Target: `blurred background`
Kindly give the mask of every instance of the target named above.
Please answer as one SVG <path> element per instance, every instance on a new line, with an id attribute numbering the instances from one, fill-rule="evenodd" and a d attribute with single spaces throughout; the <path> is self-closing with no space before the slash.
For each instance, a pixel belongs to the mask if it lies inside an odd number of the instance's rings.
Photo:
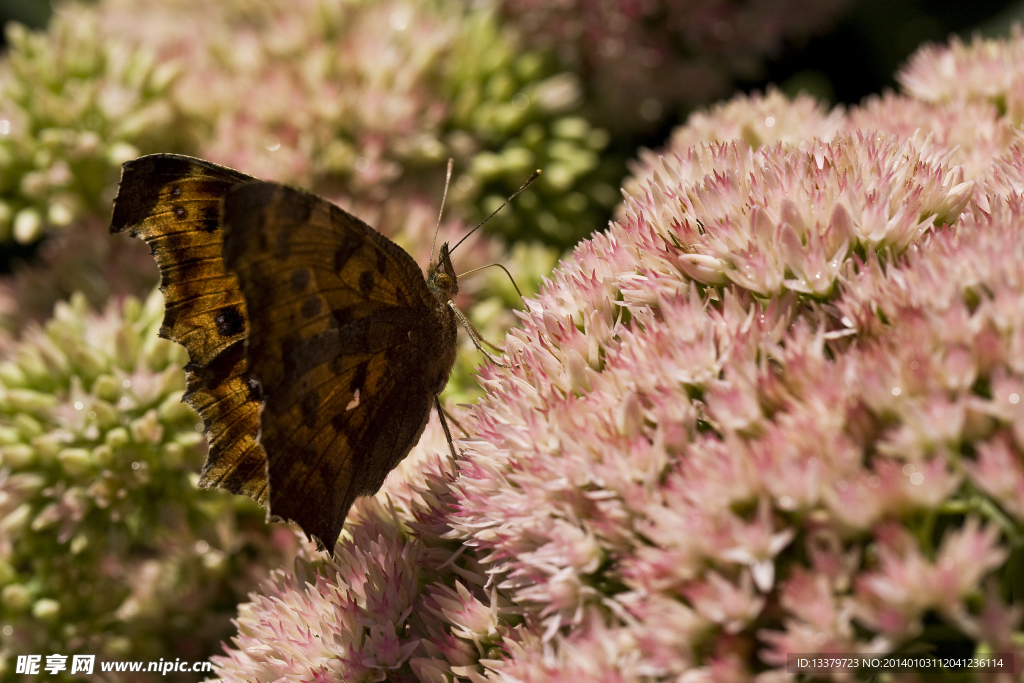
<path id="1" fill-rule="evenodd" d="M 1019 0 L 976 0 L 969 2 L 954 0 L 850 0 L 849 5 L 824 32 L 792 41 L 756 68 L 759 73 L 737 81 L 737 88 L 747 92 L 775 83 L 791 96 L 802 89 L 833 104 L 855 104 L 868 95 L 896 86 L 893 76 L 901 64 L 923 42 L 945 42 L 952 33 L 968 39 L 977 32 L 988 38 L 1008 34 L 1014 21 L 1024 21 L 1024 3 Z M 13 20 L 34 28 L 44 28 L 53 12 L 51 0 L 0 0 L 0 25 Z M 685 118 L 686 107 L 665 116 L 664 127 L 646 133 L 644 142 L 654 146 L 666 138 L 667 130 Z"/>

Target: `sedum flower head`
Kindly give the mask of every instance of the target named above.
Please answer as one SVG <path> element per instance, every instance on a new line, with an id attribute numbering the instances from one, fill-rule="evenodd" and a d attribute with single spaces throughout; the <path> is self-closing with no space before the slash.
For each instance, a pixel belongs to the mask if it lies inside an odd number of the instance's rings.
<path id="1" fill-rule="evenodd" d="M 536 680 L 611 671 L 622 677 L 728 676 L 743 681 L 785 665 L 786 652 L 887 652 L 930 642 L 926 625 L 938 619 L 982 652 L 997 642 L 1010 649 L 1020 627 L 1019 614 L 993 632 L 983 614 L 1009 608 L 986 583 L 1002 576 L 1020 525 L 1008 516 L 1018 484 L 995 475 L 998 462 L 1021 460 L 1008 378 L 1017 375 L 1018 320 L 997 302 L 1018 300 L 1024 202 L 1020 196 L 991 213 L 956 211 L 941 231 L 908 233 L 899 257 L 895 245 L 847 257 L 829 291 L 753 291 L 743 281 L 703 282 L 656 255 L 677 252 L 687 225 L 665 210 L 639 212 L 578 248 L 536 299 L 506 342 L 513 368 L 484 371 L 488 393 L 474 412 L 474 433 L 456 483 L 452 532 L 485 557 L 499 587 L 521 608 L 533 635 L 508 638 L 503 659 L 487 663 L 494 680 Z M 928 164 L 908 144 L 859 136 L 815 147 L 857 162 L 865 176 L 883 177 L 877 159 L 910 157 L 919 170 Z M 772 157 L 779 167 L 800 167 L 805 150 Z M 748 207 L 771 205 L 736 193 L 719 199 Z M 910 190 L 895 202 L 904 207 L 929 191 Z M 784 239 L 760 246 L 783 260 Z M 843 193 L 826 189 L 827 203 L 841 207 Z M 753 152 L 745 176 L 759 174 Z M 707 235 L 719 224 L 701 220 Z M 853 165 L 843 175 L 855 186 Z M 706 174 L 704 185 L 725 174 Z"/>
<path id="2" fill-rule="evenodd" d="M 256 507 L 218 493 L 195 489 L 195 472 L 203 457 L 196 415 L 182 403 L 184 351 L 156 335 L 163 312 L 163 298 L 156 292 L 144 304 L 132 298 L 99 314 L 91 313 L 81 295 L 57 307 L 52 320 L 42 327 L 30 327 L 20 341 L 12 343 L 0 365 L 0 598 L 2 667 L 12 670 L 14 655 L 50 652 L 97 654 L 100 658 L 151 659 L 208 653 L 225 634 L 233 604 L 264 575 L 264 566 L 280 561 L 297 544 L 290 530 L 269 531 Z M 175 644 L 187 641 L 195 652 L 187 652 Z"/>
<path id="3" fill-rule="evenodd" d="M 608 135 L 578 116 L 583 92 L 571 73 L 558 73 L 540 54 L 520 51 L 515 32 L 501 29 L 490 11 L 470 9 L 457 0 L 429 3 L 390 1 L 318 0 L 220 3 L 210 7 L 202 26 L 196 26 L 185 3 L 175 0 L 107 0 L 99 6 L 100 28 L 111 35 L 141 34 L 162 63 L 177 65 L 182 74 L 174 90 L 175 101 L 196 120 L 201 133 L 198 146 L 201 156 L 266 179 L 294 183 L 351 200 L 401 207 L 401 197 L 424 192 L 439 197 L 445 159 L 455 157 L 458 171 L 450 197 L 452 204 L 474 219 L 485 217 L 537 167 L 547 172 L 531 192 L 491 226 L 508 234 L 537 238 L 565 247 L 597 226 L 616 198 L 609 169 L 600 167 L 598 154 L 608 145 Z"/>
<path id="4" fill-rule="evenodd" d="M 117 40 L 101 34 L 95 14 L 71 4 L 55 15 L 48 32 L 33 32 L 16 23 L 7 24 L 6 35 L 9 49 L 0 65 L 0 242 L 37 243 L 47 230 L 64 228 L 83 215 L 109 213 L 108 187 L 117 180 L 120 164 L 145 152 L 182 150 L 188 146 L 190 129 L 171 95 L 177 72 L 172 64 L 158 62 L 149 50 L 124 39 Z"/>
<path id="5" fill-rule="evenodd" d="M 660 157 L 660 168 L 623 203 L 623 222 L 646 234 L 646 245 L 665 244 L 664 261 L 655 265 L 656 255 L 646 255 L 659 275 L 671 277 L 674 270 L 709 286 L 731 282 L 761 297 L 771 297 L 790 290 L 819 297 L 830 296 L 848 255 L 887 249 L 900 253 L 933 226 L 954 222 L 971 196 L 974 184 L 963 180 L 963 170 L 948 163 L 948 152 L 927 141 L 921 144 L 892 137 L 859 135 L 852 137 L 842 136 L 831 143 L 808 142 L 787 153 L 781 143 L 755 151 L 743 143 L 691 148 L 684 154 Z"/>
<path id="6" fill-rule="evenodd" d="M 787 150 L 810 138 L 831 141 L 842 128 L 844 119 L 842 110 L 838 107 L 830 112 L 819 102 L 809 95 L 801 94 L 791 100 L 776 88 L 770 87 L 765 94 L 738 95 L 729 101 L 712 106 L 709 110 L 695 112 L 689 116 L 687 124 L 674 130 L 663 151 L 639 150 L 639 160 L 630 164 L 631 176 L 624 181 L 624 188 L 632 195 L 638 194 L 643 183 L 651 181 L 654 173 L 661 168 L 660 157 L 667 154 L 686 155 L 693 147 L 740 140 L 753 149 L 781 143 Z"/>
<path id="7" fill-rule="evenodd" d="M 896 77 L 906 93 L 915 98 L 930 103 L 959 102 L 988 102 L 997 106 L 1001 112 L 1010 114 L 1015 125 L 1019 125 L 1024 117 L 1024 81 L 1019 72 L 1019 65 L 1024 55 L 1024 30 L 1015 24 L 1009 39 L 986 39 L 977 34 L 968 45 L 956 36 L 946 45 L 927 45 L 918 50 Z"/>
<path id="8" fill-rule="evenodd" d="M 445 536 L 450 532 L 444 513 L 451 500 L 452 464 L 449 457 L 437 457 L 448 449 L 440 426 L 433 417 L 420 443 L 390 476 L 376 497 L 357 500 L 333 558 L 312 552 L 301 554 L 293 572 L 276 571 L 247 605 L 241 606 L 237 621 L 238 631 L 226 656 L 213 658 L 215 671 L 222 681 L 275 680 L 342 680 L 347 681 L 426 680 L 438 681 L 481 674 L 480 658 L 494 651 L 510 621 L 515 621 L 514 610 L 490 583 L 478 558 Z"/>
<path id="9" fill-rule="evenodd" d="M 1003 152 L 1013 140 L 1013 127 L 1005 116 L 1001 115 L 995 104 L 985 100 L 948 102 L 932 102 L 887 92 L 882 96 L 870 96 L 862 105 L 849 110 L 846 126 L 849 131 L 876 131 L 905 138 L 930 136 L 936 145 L 950 150 L 950 162 L 962 167 L 966 178 L 973 180 L 982 179 L 990 172 L 995 158 Z"/>

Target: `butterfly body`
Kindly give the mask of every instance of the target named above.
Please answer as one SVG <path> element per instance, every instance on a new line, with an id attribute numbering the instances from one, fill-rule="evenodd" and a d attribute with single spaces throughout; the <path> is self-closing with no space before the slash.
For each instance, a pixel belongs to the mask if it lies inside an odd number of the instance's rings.
<path id="1" fill-rule="evenodd" d="M 328 201 L 286 186 L 261 181 L 197 159 L 175 155 L 154 155 L 126 163 L 114 210 L 112 233 L 129 229 L 148 241 L 160 267 L 167 308 L 162 335 L 184 344 L 190 354 L 186 399 L 202 415 L 212 447 L 200 483 L 246 494 L 268 506 L 272 515 L 294 521 L 331 550 L 355 497 L 376 493 L 387 475 L 417 443 L 438 394 L 444 389 L 455 361 L 457 321 L 449 302 L 459 290 L 446 244 L 425 278 L 414 260 L 397 245 Z"/>

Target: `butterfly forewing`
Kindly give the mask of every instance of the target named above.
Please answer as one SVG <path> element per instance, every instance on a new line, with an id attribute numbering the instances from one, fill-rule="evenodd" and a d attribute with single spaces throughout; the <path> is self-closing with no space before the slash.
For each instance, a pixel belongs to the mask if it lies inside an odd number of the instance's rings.
<path id="1" fill-rule="evenodd" d="M 223 259 L 223 235 L 220 225 L 220 201 L 230 187 L 252 179 L 239 172 L 186 156 L 164 154 L 147 156 L 124 164 L 110 230 L 115 233 L 127 230 L 148 242 L 159 267 L 166 308 L 160 335 L 182 344 L 189 353 L 186 400 L 200 413 L 206 427 L 211 450 L 199 484 L 205 487 L 218 486 L 267 504 L 266 456 L 258 441 L 260 397 L 258 385 L 249 374 L 243 347 L 249 330 L 245 304 L 236 276 L 225 269 Z"/>
<path id="2" fill-rule="evenodd" d="M 226 266 L 238 275 L 249 316 L 250 331 L 246 355 L 264 393 L 260 440 L 268 455 L 272 514 L 293 520 L 332 549 L 354 498 L 377 492 L 388 472 L 413 448 L 425 426 L 435 395 L 443 389 L 454 361 L 456 329 L 453 313 L 431 293 L 416 262 L 404 251 L 359 220 L 319 197 L 273 183 L 251 182 L 231 188 L 223 202 Z"/>

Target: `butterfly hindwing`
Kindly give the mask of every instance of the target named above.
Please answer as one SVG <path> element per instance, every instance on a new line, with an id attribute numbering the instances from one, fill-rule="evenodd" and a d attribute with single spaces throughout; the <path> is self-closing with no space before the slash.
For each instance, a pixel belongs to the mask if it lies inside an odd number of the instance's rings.
<path id="1" fill-rule="evenodd" d="M 233 187 L 224 198 L 225 262 L 238 276 L 249 313 L 250 332 L 246 354 L 264 393 L 260 440 L 268 455 L 272 514 L 293 520 L 332 549 L 354 498 L 377 492 L 388 472 L 412 449 L 425 425 L 436 394 L 443 389 L 455 358 L 455 316 L 431 293 L 417 264 L 406 252 L 354 217 L 319 197 L 280 185 L 256 181 Z"/>
<path id="2" fill-rule="evenodd" d="M 232 185 L 252 180 L 248 175 L 194 158 L 170 154 L 156 154 L 125 163 L 111 223 L 111 233 L 130 231 L 131 236 L 141 236 L 150 246 L 160 270 L 166 309 L 160 335 L 182 344 L 189 353 L 186 400 L 200 413 L 208 433 L 209 455 L 200 480 L 201 487 L 217 486 L 249 496 L 266 506 L 268 499 L 265 454 L 258 441 L 260 398 L 258 384 L 251 378 L 243 348 L 249 329 L 245 303 L 235 275 L 225 269 L 223 259 L 223 234 L 220 223 L 220 200 Z"/>

